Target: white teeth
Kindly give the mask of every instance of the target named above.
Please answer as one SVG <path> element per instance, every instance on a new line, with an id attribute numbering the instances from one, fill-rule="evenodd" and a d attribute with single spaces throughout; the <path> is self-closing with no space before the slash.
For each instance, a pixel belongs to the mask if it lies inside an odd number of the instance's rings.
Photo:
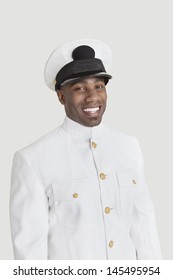
<path id="1" fill-rule="evenodd" d="M 88 112 L 94 113 L 98 111 L 99 109 L 99 107 L 94 107 L 96 108 L 87 108 L 83 109 L 83 111 Z"/>

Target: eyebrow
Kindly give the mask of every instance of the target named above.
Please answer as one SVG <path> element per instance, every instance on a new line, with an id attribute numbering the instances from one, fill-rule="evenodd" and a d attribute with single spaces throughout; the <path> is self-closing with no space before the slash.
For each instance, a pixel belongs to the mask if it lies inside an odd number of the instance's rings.
<path id="1" fill-rule="evenodd" d="M 88 79 L 89 78 L 81 79 L 83 78 L 79 79 L 81 80 L 75 81 L 74 82 L 70 84 L 72 86 L 79 83 L 86 83 Z M 91 79 L 95 79 L 95 82 L 102 81 L 104 82 L 104 78 L 102 77 L 94 77 Z"/>

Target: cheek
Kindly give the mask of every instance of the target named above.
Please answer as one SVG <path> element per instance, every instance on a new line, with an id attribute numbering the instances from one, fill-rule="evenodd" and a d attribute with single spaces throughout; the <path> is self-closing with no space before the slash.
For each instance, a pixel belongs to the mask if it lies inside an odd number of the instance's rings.
<path id="1" fill-rule="evenodd" d="M 107 94 L 105 93 L 103 94 L 102 95 L 102 99 L 106 104 L 107 98 Z"/>
<path id="2" fill-rule="evenodd" d="M 79 96 L 73 96 L 73 98 L 71 98 L 70 103 L 69 103 L 71 107 L 76 108 L 76 109 L 81 106 L 81 105 L 83 101 L 81 97 Z"/>
<path id="3" fill-rule="evenodd" d="M 75 98 L 71 98 L 67 100 L 66 101 L 65 107 L 67 111 L 72 112 L 76 111 L 77 109 L 80 105 L 80 104 L 79 100 L 76 100 Z"/>

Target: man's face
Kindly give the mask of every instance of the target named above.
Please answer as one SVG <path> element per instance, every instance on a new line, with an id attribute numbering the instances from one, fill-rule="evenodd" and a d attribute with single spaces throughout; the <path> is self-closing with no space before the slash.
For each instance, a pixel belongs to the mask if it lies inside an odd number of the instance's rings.
<path id="1" fill-rule="evenodd" d="M 106 108 L 106 103 L 107 97 L 104 79 L 103 78 L 89 77 L 91 78 L 86 78 L 74 83 L 68 85 L 62 86 L 60 90 L 58 90 L 57 94 L 60 102 L 64 105 L 67 116 L 71 119 L 85 126 L 91 127 L 99 125 L 102 119 L 102 116 Z"/>

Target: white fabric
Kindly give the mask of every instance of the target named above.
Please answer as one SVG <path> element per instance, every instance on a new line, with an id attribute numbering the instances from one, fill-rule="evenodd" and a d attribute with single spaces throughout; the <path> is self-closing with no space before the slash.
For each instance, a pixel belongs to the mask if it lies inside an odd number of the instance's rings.
<path id="1" fill-rule="evenodd" d="M 112 130 L 100 125 L 93 128 L 82 126 L 66 117 L 63 125 L 40 139 L 33 144 L 19 151 L 15 155 L 13 164 L 10 209 L 11 227 L 15 259 L 110 259 L 161 259 L 160 247 L 156 230 L 153 206 L 149 196 L 143 173 L 143 161 L 140 149 L 136 138 Z M 100 172 L 106 175 L 105 179 L 100 179 Z M 110 207 L 110 213 L 105 213 L 105 207 Z M 97 146 L 93 148 L 92 143 L 93 141 Z M 113 246 L 109 247 L 111 241 L 113 241 Z"/>

